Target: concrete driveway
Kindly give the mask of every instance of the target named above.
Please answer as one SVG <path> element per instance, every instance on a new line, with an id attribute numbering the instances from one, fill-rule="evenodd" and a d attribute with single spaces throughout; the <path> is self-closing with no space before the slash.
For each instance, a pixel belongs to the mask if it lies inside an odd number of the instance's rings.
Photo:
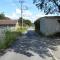
<path id="1" fill-rule="evenodd" d="M 55 55 L 53 54 L 55 53 L 51 53 L 55 50 L 57 50 L 55 48 L 54 41 L 50 39 L 49 41 L 47 37 L 46 39 L 44 36 L 44 38 L 39 36 L 38 34 L 33 31 L 29 31 L 21 37 L 18 37 L 16 41 L 12 44 L 10 48 L 6 50 L 6 52 L 2 57 L 1 55 L 0 60 L 54 60 L 52 59 L 56 60 L 57 59 Z"/>

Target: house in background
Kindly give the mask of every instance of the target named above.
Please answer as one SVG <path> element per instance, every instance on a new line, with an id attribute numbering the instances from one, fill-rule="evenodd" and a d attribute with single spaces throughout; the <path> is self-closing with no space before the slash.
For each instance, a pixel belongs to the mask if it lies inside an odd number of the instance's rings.
<path id="1" fill-rule="evenodd" d="M 17 21 L 18 20 L 0 20 L 0 29 L 3 28 L 11 29 L 15 28 Z"/>
<path id="2" fill-rule="evenodd" d="M 54 34 L 58 32 L 60 32 L 60 16 L 44 16 L 46 17 L 42 17 L 36 20 L 35 23 L 35 30 L 38 32 L 40 32 L 44 34 L 45 35 L 50 35 Z"/>

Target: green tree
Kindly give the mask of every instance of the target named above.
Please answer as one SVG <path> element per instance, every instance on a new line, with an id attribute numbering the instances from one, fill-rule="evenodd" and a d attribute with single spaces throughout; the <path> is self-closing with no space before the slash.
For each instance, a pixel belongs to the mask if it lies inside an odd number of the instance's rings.
<path id="1" fill-rule="evenodd" d="M 32 24 L 30 20 L 24 20 L 24 23 L 29 26 L 33 25 Z"/>
<path id="2" fill-rule="evenodd" d="M 21 16 L 18 20 L 19 25 L 22 26 L 22 19 L 24 21 L 24 20 Z M 23 24 L 24 26 L 25 24 L 23 22 Z"/>
<path id="3" fill-rule="evenodd" d="M 33 0 L 33 2 L 37 7 L 39 9 L 44 10 L 45 15 L 46 14 L 49 14 L 60 13 L 60 0 Z"/>
<path id="4" fill-rule="evenodd" d="M 5 17 L 4 13 L 0 13 L 0 19 L 4 19 Z"/>
<path id="5" fill-rule="evenodd" d="M 20 17 L 18 20 L 20 26 L 21 24 L 22 26 L 22 19 L 23 21 L 23 25 L 26 25 L 31 26 L 32 24 L 30 20 L 27 20 Z"/>

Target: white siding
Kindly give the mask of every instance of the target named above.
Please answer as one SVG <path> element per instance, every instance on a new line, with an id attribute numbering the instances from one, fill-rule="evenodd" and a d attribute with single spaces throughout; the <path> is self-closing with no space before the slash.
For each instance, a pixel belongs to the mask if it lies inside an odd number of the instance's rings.
<path id="1" fill-rule="evenodd" d="M 60 25 L 57 20 L 58 19 L 50 19 L 42 18 L 40 21 L 40 31 L 43 33 L 47 35 L 52 34 L 56 32 L 59 32 L 60 30 Z"/>

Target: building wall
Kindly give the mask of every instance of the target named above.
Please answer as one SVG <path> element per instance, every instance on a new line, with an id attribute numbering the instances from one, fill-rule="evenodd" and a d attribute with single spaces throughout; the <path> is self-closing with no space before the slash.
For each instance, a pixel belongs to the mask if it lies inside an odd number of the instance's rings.
<path id="1" fill-rule="evenodd" d="M 0 28 L 0 43 L 4 43 L 5 35 L 5 29 L 4 28 Z"/>
<path id="2" fill-rule="evenodd" d="M 40 20 L 39 20 L 34 23 L 35 25 L 35 31 L 38 32 L 40 31 Z"/>
<path id="3" fill-rule="evenodd" d="M 42 33 L 46 35 L 53 34 L 56 32 L 60 32 L 60 23 L 58 23 L 58 19 L 56 18 L 51 19 L 53 18 L 49 19 L 51 18 L 43 18 L 41 19 L 40 20 L 40 30 Z"/>
<path id="4" fill-rule="evenodd" d="M 8 31 L 15 31 L 15 26 L 0 26 L 0 43 L 4 43 L 5 37 L 5 32 Z"/>
<path id="5" fill-rule="evenodd" d="M 11 31 L 15 31 L 15 25 L 9 25 L 3 26 L 5 25 L 0 25 L 0 29 L 3 29 Z"/>

